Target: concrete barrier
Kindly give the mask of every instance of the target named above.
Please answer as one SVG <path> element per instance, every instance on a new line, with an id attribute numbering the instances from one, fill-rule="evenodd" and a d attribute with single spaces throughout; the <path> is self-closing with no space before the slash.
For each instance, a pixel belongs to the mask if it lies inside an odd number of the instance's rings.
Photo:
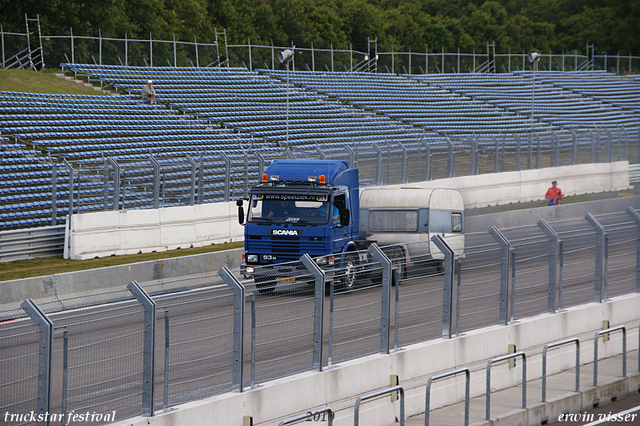
<path id="1" fill-rule="evenodd" d="M 244 230 L 237 220 L 237 208 L 234 201 L 157 209 L 86 213 L 72 216 L 67 231 L 64 258 L 83 259 L 116 255 L 152 252 L 242 240 Z M 472 208 L 542 200 L 552 180 L 558 180 L 564 194 L 571 195 L 629 189 L 628 161 L 611 163 L 588 164 L 461 177 L 414 183 L 425 188 L 453 188 L 462 192 L 466 209 Z"/>
<path id="2" fill-rule="evenodd" d="M 627 346 L 629 352 L 638 348 L 637 324 L 640 317 L 640 293 L 617 298 L 601 304 L 590 304 L 571 308 L 556 314 L 547 314 L 525 319 L 507 326 L 495 326 L 470 332 L 451 339 L 440 339 L 410 346 L 388 355 L 374 355 L 347 362 L 322 372 L 308 372 L 266 383 L 258 388 L 240 393 L 230 393 L 179 406 L 173 410 L 159 414 L 152 418 L 134 418 L 117 424 L 125 426 L 197 424 L 205 417 L 211 425 L 243 426 L 243 416 L 252 416 L 255 425 L 275 425 L 283 418 L 327 405 L 337 412 L 333 425 L 339 426 L 353 424 L 353 406 L 358 396 L 388 387 L 390 374 L 397 374 L 406 392 L 406 416 L 418 414 L 424 411 L 424 385 L 430 376 L 463 367 L 471 368 L 471 397 L 478 396 L 485 393 L 485 368 L 487 360 L 507 354 L 508 344 L 516 344 L 517 350 L 527 352 L 527 381 L 541 377 L 541 348 L 548 343 L 578 336 L 581 341 L 581 364 L 593 362 L 593 337 L 595 331 L 601 330 L 603 319 L 609 320 L 612 325 L 628 325 Z M 394 424 L 398 406 L 389 397 L 368 404 L 360 414 L 361 425 L 380 426 Z M 458 402 L 464 393 L 464 379 L 441 382 L 433 391 L 431 409 Z M 497 389 L 518 385 L 521 381 L 521 366 L 511 369 L 504 363 L 492 368 L 492 386 Z M 571 348 L 564 351 L 556 351 L 548 357 L 549 374 L 575 367 L 575 355 Z M 612 333 L 610 342 L 599 344 L 599 358 L 614 356 L 621 352 L 620 335 Z M 571 389 L 573 383 L 568 383 L 566 388 Z"/>
<path id="3" fill-rule="evenodd" d="M 421 186 L 425 188 L 449 188 L 458 190 L 462 193 L 466 209 L 544 200 L 544 196 L 552 181 L 556 179 L 564 195 L 576 195 L 629 189 L 629 165 L 627 161 L 610 163 L 585 164 L 512 172 L 508 172 L 451 178 L 412 183 L 411 186 Z M 403 185 L 391 185 L 398 187 Z"/>
<path id="4" fill-rule="evenodd" d="M 176 278 L 199 274 L 213 274 L 225 265 L 231 270 L 239 268 L 242 253 L 242 249 L 228 250 L 181 257 L 142 262 L 88 270 L 6 281 L 0 281 L 0 311 L 16 307 L 25 299 L 32 298 L 38 302 L 42 302 L 110 291 L 125 289 L 128 283 L 135 280 L 142 284 L 146 282 Z"/>
<path id="5" fill-rule="evenodd" d="M 237 241 L 243 238 L 243 227 L 238 223 L 236 202 L 222 202 L 190 206 L 171 207 L 159 209 L 131 210 L 87 213 L 72 216 L 69 225 L 64 257 L 78 260 L 117 255 L 155 252 Z"/>

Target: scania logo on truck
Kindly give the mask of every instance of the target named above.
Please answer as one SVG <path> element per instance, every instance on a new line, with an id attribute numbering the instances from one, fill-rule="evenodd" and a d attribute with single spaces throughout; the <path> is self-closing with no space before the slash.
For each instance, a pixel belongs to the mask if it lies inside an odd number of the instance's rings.
<path id="1" fill-rule="evenodd" d="M 275 229 L 270 231 L 270 235 L 277 236 L 301 236 L 303 231 L 297 230 L 279 229 Z"/>

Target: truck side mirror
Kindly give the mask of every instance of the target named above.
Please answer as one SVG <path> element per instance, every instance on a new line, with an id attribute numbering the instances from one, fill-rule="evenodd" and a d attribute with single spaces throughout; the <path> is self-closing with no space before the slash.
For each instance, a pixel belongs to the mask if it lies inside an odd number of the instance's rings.
<path id="1" fill-rule="evenodd" d="M 236 201 L 236 205 L 238 206 L 238 220 L 240 225 L 244 225 L 245 218 L 243 205 L 243 201 L 244 200 L 240 199 Z"/>

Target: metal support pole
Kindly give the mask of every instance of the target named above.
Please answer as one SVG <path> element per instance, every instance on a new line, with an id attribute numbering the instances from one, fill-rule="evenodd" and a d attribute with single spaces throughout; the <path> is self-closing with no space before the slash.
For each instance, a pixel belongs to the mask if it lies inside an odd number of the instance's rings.
<path id="1" fill-rule="evenodd" d="M 325 287 L 325 272 L 319 268 L 315 261 L 313 261 L 309 255 L 305 253 L 300 259 L 302 263 L 313 276 L 315 281 L 314 290 L 314 316 L 313 367 L 314 371 L 322 371 L 323 353 L 323 335 L 324 313 Z"/>
<path id="2" fill-rule="evenodd" d="M 425 180 L 427 181 L 431 180 L 431 171 L 430 167 L 431 163 L 431 147 L 429 143 L 428 144 L 423 138 L 422 143 L 425 148 L 426 153 L 425 154 Z"/>
<path id="3" fill-rule="evenodd" d="M 389 354 L 390 344 L 390 290 L 392 278 L 392 271 L 391 273 L 392 264 L 391 260 L 387 257 L 377 244 L 373 243 L 369 248 L 369 250 L 375 260 L 377 260 L 382 265 L 382 284 L 381 319 L 381 327 L 380 331 L 381 335 L 380 342 L 380 353 L 385 354 Z"/>
<path id="4" fill-rule="evenodd" d="M 142 406 L 142 412 L 143 416 L 151 417 L 154 416 L 154 400 L 155 378 L 155 358 L 156 314 L 156 303 L 136 281 L 132 281 L 127 286 L 127 288 L 143 307 L 145 312 L 144 317 L 143 367 Z"/>
<path id="5" fill-rule="evenodd" d="M 191 167 L 191 174 L 190 197 L 190 204 L 192 207 L 195 203 L 195 198 L 196 178 L 196 174 L 197 164 L 193 158 L 189 155 L 187 155 L 186 158 L 189 163 L 190 163 Z"/>
<path id="6" fill-rule="evenodd" d="M 114 171 L 114 177 L 113 182 L 114 186 L 113 207 L 112 209 L 115 211 L 119 210 L 120 186 L 120 166 L 113 158 L 109 157 L 106 161 L 113 167 Z"/>
<path id="7" fill-rule="evenodd" d="M 65 329 L 63 333 L 63 372 L 62 387 L 61 408 L 61 412 L 62 416 L 61 421 L 61 426 L 66 426 L 68 422 L 67 419 L 67 404 L 68 382 L 68 331 Z"/>
<path id="8" fill-rule="evenodd" d="M 554 145 L 553 167 L 558 167 L 560 164 L 559 156 L 560 154 L 560 141 L 557 132 L 554 131 L 552 134 L 552 139 L 554 142 L 553 147 Z"/>
<path id="9" fill-rule="evenodd" d="M 576 166 L 577 162 L 578 150 L 578 141 L 577 134 L 573 129 L 569 130 L 571 131 L 573 141 L 572 152 L 572 157 L 571 164 Z"/>
<path id="10" fill-rule="evenodd" d="M 355 151 L 349 146 L 347 145 L 345 148 L 349 156 L 349 167 L 352 168 L 356 168 L 357 166 L 357 160 Z"/>
<path id="11" fill-rule="evenodd" d="M 242 285 L 228 269 L 227 267 L 223 267 L 217 273 L 234 292 L 234 317 L 233 340 L 233 357 L 232 390 L 235 392 L 243 392 L 244 388 L 243 382 L 244 380 L 244 352 L 245 304 L 245 289 Z"/>
<path id="12" fill-rule="evenodd" d="M 511 247 L 510 243 L 505 236 L 501 233 L 497 227 L 493 226 L 489 231 L 490 233 L 497 241 L 501 246 L 501 274 L 500 297 L 500 324 L 504 325 L 508 325 L 508 304 L 509 282 L 509 268 L 511 251 Z"/>
<path id="13" fill-rule="evenodd" d="M 204 163 L 203 158 L 201 155 L 199 159 L 198 180 L 198 204 L 202 204 L 204 201 L 203 197 L 204 195 Z"/>
<path id="14" fill-rule="evenodd" d="M 165 339 L 164 344 L 165 348 L 164 359 L 164 378 L 163 401 L 163 409 L 166 410 L 169 406 L 169 366 L 170 344 L 170 323 L 169 310 L 165 308 L 164 313 L 164 325 Z"/>
<path id="15" fill-rule="evenodd" d="M 584 218 L 593 226 L 597 233 L 596 242 L 595 276 L 595 282 L 594 301 L 600 303 L 606 299 L 606 290 L 604 280 L 604 270 L 605 248 L 607 235 L 604 226 L 589 212 Z"/>
<path id="16" fill-rule="evenodd" d="M 537 223 L 540 227 L 550 239 L 549 268 L 548 302 L 548 312 L 553 313 L 557 312 L 557 300 L 556 296 L 557 292 L 557 276 L 558 254 L 558 247 L 560 240 L 559 236 L 545 220 L 541 219 Z"/>
<path id="17" fill-rule="evenodd" d="M 251 315 L 251 331 L 250 354 L 250 389 L 253 389 L 255 386 L 256 364 L 256 327 L 257 323 L 256 318 L 256 312 L 255 293 L 252 293 L 250 297 Z"/>
<path id="18" fill-rule="evenodd" d="M 494 173 L 498 173 L 499 171 L 499 157 L 500 147 L 498 139 L 494 136 L 492 138 L 494 141 Z"/>
<path id="19" fill-rule="evenodd" d="M 516 141 L 516 167 L 515 171 L 520 171 L 521 167 L 521 147 L 522 145 L 520 136 L 518 134 L 514 134 L 514 137 Z"/>
<path id="20" fill-rule="evenodd" d="M 407 149 L 404 144 L 400 143 L 399 144 L 400 148 L 401 146 L 402 152 L 402 178 L 401 182 L 404 184 L 408 183 L 408 165 L 407 167 L 408 162 Z"/>
<path id="21" fill-rule="evenodd" d="M 36 423 L 43 426 L 50 424 L 48 420 L 44 420 L 46 414 L 50 414 L 51 384 L 51 363 L 53 352 L 53 323 L 40 309 L 32 299 L 26 299 L 20 306 L 34 322 L 38 326 L 39 330 L 38 376 L 38 401 L 37 414 L 44 419 Z"/>
<path id="22" fill-rule="evenodd" d="M 538 169 L 541 167 L 541 138 L 540 136 L 537 132 L 535 135 L 537 143 L 536 146 L 536 164 L 535 168 Z"/>
<path id="23" fill-rule="evenodd" d="M 68 204 L 69 208 L 69 216 L 70 218 L 73 214 L 74 205 L 73 207 L 74 178 L 74 171 L 73 167 L 69 164 L 67 160 L 63 158 L 63 162 L 65 166 L 68 170 L 69 172 L 69 200 Z"/>
<path id="24" fill-rule="evenodd" d="M 373 144 L 376 149 L 377 156 L 376 171 L 376 185 L 380 186 L 381 184 L 382 186 L 382 151 L 378 145 L 379 144 Z"/>
<path id="25" fill-rule="evenodd" d="M 258 171 L 260 176 L 263 172 L 265 168 L 264 165 L 265 161 L 263 156 L 258 152 L 255 152 L 255 154 L 258 160 Z"/>
<path id="26" fill-rule="evenodd" d="M 153 156 L 149 156 L 149 160 L 151 164 L 154 171 L 154 175 L 153 177 L 154 181 L 153 200 L 153 209 L 159 209 L 160 187 L 160 165 L 157 161 Z"/>
<path id="27" fill-rule="evenodd" d="M 607 146 L 607 162 L 610 163 L 612 162 L 613 139 L 613 135 L 610 129 L 605 129 L 605 131 L 608 137 Z"/>
<path id="28" fill-rule="evenodd" d="M 431 239 L 439 250 L 444 254 L 444 282 L 443 305 L 443 338 L 451 338 L 453 329 L 452 324 L 453 316 L 452 312 L 453 308 L 453 304 L 454 256 L 454 252 L 446 243 L 440 235 L 434 235 Z"/>
<path id="29" fill-rule="evenodd" d="M 230 181 L 231 165 L 231 161 L 229 157 L 225 153 L 221 152 L 220 154 L 224 161 L 225 165 L 225 170 L 224 193 L 224 201 L 227 202 L 230 200 Z"/>
<path id="30" fill-rule="evenodd" d="M 52 184 L 52 226 L 55 226 L 57 223 L 57 165 L 52 161 L 52 176 L 51 180 Z"/>
<path id="31" fill-rule="evenodd" d="M 454 158 L 454 146 L 449 137 L 446 137 L 447 144 L 448 146 L 447 167 L 447 177 L 449 178 L 454 177 L 455 172 L 454 169 L 453 156 Z"/>

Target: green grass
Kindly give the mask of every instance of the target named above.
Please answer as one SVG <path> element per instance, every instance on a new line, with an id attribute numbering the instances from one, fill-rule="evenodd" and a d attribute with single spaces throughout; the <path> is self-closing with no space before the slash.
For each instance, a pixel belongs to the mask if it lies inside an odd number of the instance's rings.
<path id="1" fill-rule="evenodd" d="M 102 95 L 102 93 L 73 82 L 68 81 L 54 76 L 52 72 L 59 72 L 59 70 L 50 70 L 46 72 L 37 72 L 28 70 L 0 69 L 0 90 L 31 93 L 64 94 Z"/>
<path id="2" fill-rule="evenodd" d="M 154 253 L 115 256 L 85 260 L 74 260 L 64 259 L 60 256 L 5 262 L 0 262 L 0 281 L 4 281 L 39 276 L 44 276 L 69 272 L 113 266 L 155 260 L 165 259 L 207 253 L 244 247 L 242 242 L 219 244 L 196 248 L 176 250 Z"/>

